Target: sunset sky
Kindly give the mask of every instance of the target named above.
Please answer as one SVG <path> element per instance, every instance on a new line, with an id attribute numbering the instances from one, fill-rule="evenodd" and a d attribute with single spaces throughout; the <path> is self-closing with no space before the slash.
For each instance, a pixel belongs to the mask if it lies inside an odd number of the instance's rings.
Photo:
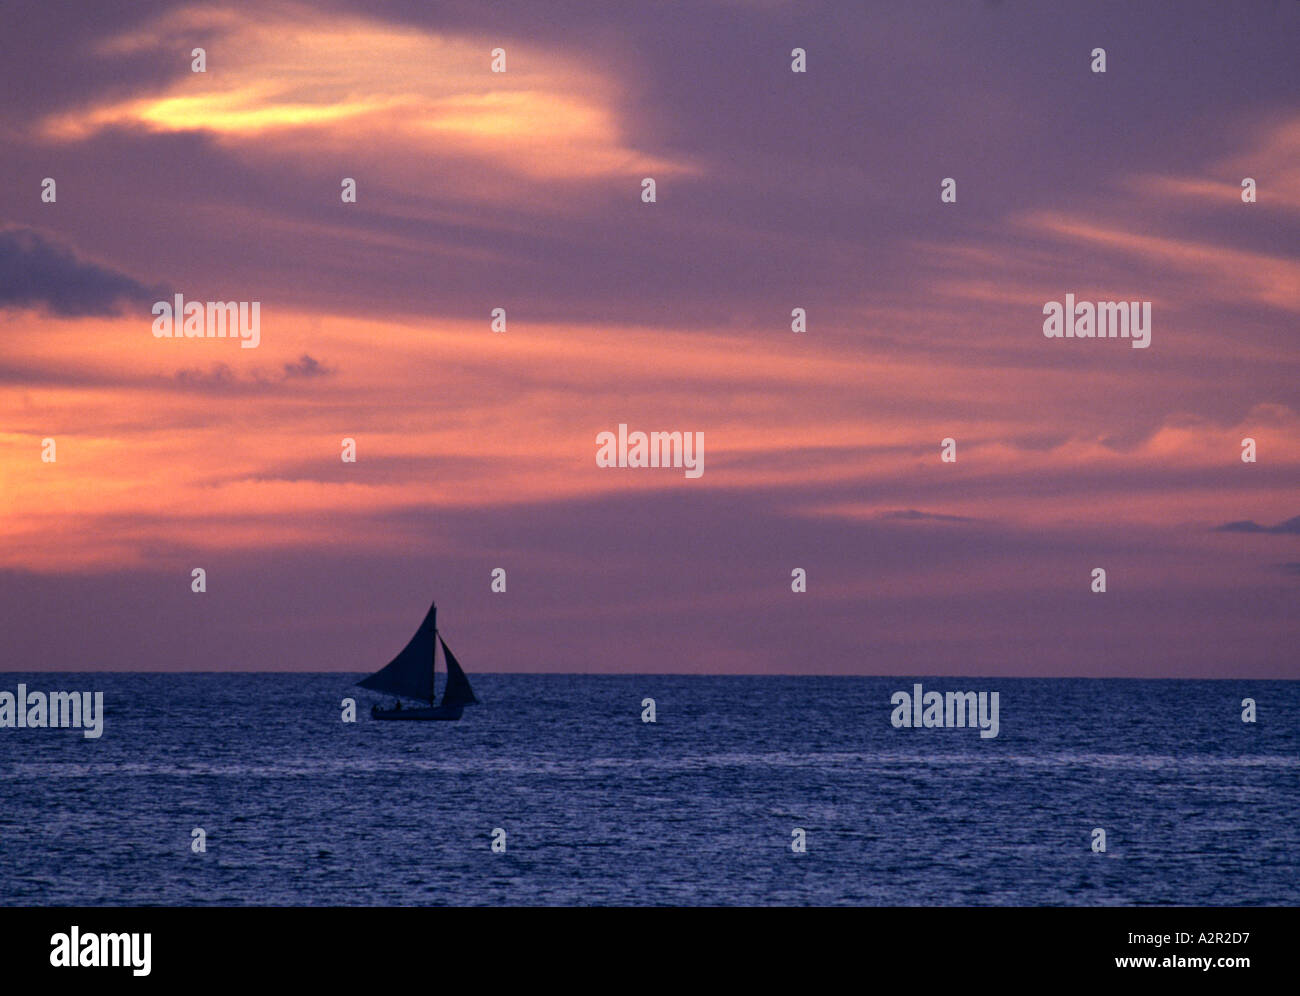
<path id="1" fill-rule="evenodd" d="M 0 35 L 0 592 L 5 670 L 375 670 L 400 649 L 435 597 L 446 639 L 470 671 L 1300 677 L 1300 3 L 1148 4 L 694 2 L 683 4 L 498 3 L 116 4 L 85 1 L 7 6 Z M 1152 344 L 1044 338 L 1042 306 L 1065 297 L 1153 302 Z M 151 305 L 179 293 L 192 300 L 261 301 L 261 344 L 153 337 Z M 597 467 L 596 434 L 618 427 L 705 433 L 705 473 Z M 357 179 L 357 204 L 340 201 L 341 178 Z M 940 203 L 942 178 L 957 180 L 957 203 Z M 957 463 L 940 462 L 942 438 L 957 439 Z M 494 567 L 507 569 L 507 593 L 488 590 Z M 207 570 L 207 593 L 190 592 L 192 568 Z M 1090 591 L 1092 568 L 1107 569 L 1107 593 Z M 807 50 L 807 73 L 791 73 L 792 48 Z M 1257 180 L 1258 203 L 1242 203 L 1242 178 Z M 790 591 L 794 567 L 807 569 L 807 593 Z M 340 460 L 342 438 L 357 440 L 357 463 Z M 808 331 L 790 331 L 794 307 L 807 309 Z M 1106 49 L 1106 73 L 1089 71 L 1093 48 Z M 507 309 L 508 331 L 490 330 L 492 309 Z M 642 178 L 656 179 L 657 202 L 641 202 Z M 1246 436 L 1257 440 L 1258 463 L 1240 460 Z M 191 72 L 192 48 L 206 49 L 206 73 Z M 57 202 L 41 202 L 43 178 L 56 179 Z M 44 438 L 56 439 L 57 462 L 41 462 Z"/>

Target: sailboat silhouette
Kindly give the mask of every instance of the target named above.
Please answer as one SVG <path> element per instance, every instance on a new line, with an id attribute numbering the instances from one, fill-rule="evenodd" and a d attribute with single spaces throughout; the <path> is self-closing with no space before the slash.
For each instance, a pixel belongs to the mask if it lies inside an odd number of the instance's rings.
<path id="1" fill-rule="evenodd" d="M 436 602 L 430 608 L 419 628 L 403 650 L 385 667 L 357 683 L 360 687 L 399 696 L 397 708 L 389 709 L 373 706 L 370 714 L 376 720 L 460 720 L 465 705 L 478 703 L 464 672 L 436 628 Z M 447 673 L 447 679 L 441 702 L 435 706 L 435 659 L 437 645 L 441 645 Z M 429 701 L 428 707 L 401 708 L 400 697 Z"/>

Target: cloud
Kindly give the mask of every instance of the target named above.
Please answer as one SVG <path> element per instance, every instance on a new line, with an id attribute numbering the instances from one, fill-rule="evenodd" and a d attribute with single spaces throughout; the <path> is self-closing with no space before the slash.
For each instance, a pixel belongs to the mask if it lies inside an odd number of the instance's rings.
<path id="1" fill-rule="evenodd" d="M 1300 515 L 1270 527 L 1261 525 L 1251 520 L 1245 520 L 1230 522 L 1216 528 L 1215 531 L 1222 532 L 1287 534 L 1300 535 Z"/>
<path id="2" fill-rule="evenodd" d="M 297 361 L 283 364 L 284 379 L 307 378 L 313 378 L 327 376 L 335 372 L 332 369 L 322 364 L 309 354 L 304 353 Z"/>
<path id="3" fill-rule="evenodd" d="M 206 369 L 190 368 L 178 370 L 172 378 L 179 385 L 204 391 L 238 393 L 263 390 L 293 380 L 315 379 L 329 376 L 336 372 L 333 368 L 326 366 L 309 354 L 303 353 L 296 361 L 282 363 L 281 371 L 275 374 L 269 374 L 256 370 L 242 376 L 227 363 L 217 363 Z"/>
<path id="4" fill-rule="evenodd" d="M 1300 116 L 1289 114 L 1274 122 L 1244 150 L 1206 166 L 1204 172 L 1197 176 L 1143 175 L 1132 180 L 1134 188 L 1172 197 L 1184 198 L 1211 206 L 1226 206 L 1231 209 L 1240 210 L 1243 177 L 1255 178 L 1259 184 L 1259 208 L 1266 210 L 1275 207 L 1292 212 L 1300 210 Z"/>
<path id="5" fill-rule="evenodd" d="M 520 179 L 581 179 L 669 174 L 688 167 L 637 151 L 629 143 L 615 106 L 619 82 L 600 76 L 581 61 L 523 44 L 507 45 L 505 73 L 490 70 L 496 41 L 387 23 L 357 15 L 329 14 L 292 4 L 272 4 L 247 15 L 234 8 L 191 7 L 172 12 L 151 25 L 110 38 L 99 47 L 102 56 L 118 59 L 149 51 L 174 55 L 176 35 L 203 41 L 209 68 L 194 74 L 187 64 L 172 80 L 47 117 L 37 129 L 47 139 L 76 142 L 108 128 L 128 128 L 157 134 L 197 132 L 241 153 L 282 161 L 286 153 L 337 158 L 358 175 L 392 181 L 453 184 L 485 194 L 484 184 L 497 177 L 495 195 L 516 195 Z"/>
<path id="6" fill-rule="evenodd" d="M 130 301 L 146 301 L 155 296 L 155 292 L 119 271 L 79 257 L 71 248 L 50 240 L 36 230 L 23 226 L 0 227 L 0 307 L 25 308 L 41 306 L 56 314 L 68 316 L 105 315 L 117 313 L 123 303 Z"/>
<path id="7" fill-rule="evenodd" d="M 1226 302 L 1261 304 L 1292 312 L 1300 309 L 1300 262 L 1289 256 L 1235 248 L 1221 243 L 1178 236 L 1149 235 L 1135 222 L 1108 224 L 1080 215 L 1048 210 L 1029 212 L 1019 220 L 1030 230 L 1074 244 L 1128 257 L 1144 265 L 1159 267 L 1182 277 L 1196 280 L 1203 293 Z"/>
<path id="8" fill-rule="evenodd" d="M 981 521 L 975 518 L 964 516 L 925 512 L 913 509 L 895 510 L 881 513 L 878 517 L 882 519 L 894 520 L 927 521 L 963 523 L 971 523 Z"/>

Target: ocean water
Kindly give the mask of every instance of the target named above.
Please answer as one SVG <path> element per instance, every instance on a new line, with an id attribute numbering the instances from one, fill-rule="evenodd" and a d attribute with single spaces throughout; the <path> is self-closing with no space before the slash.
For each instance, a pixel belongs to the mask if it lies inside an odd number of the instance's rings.
<path id="1" fill-rule="evenodd" d="M 481 699 L 458 723 L 379 723 L 368 718 L 369 695 L 338 674 L 46 675 L 0 674 L 0 690 L 103 690 L 106 707 L 105 735 L 89 741 L 79 731 L 0 729 L 0 903 L 11 905 L 223 904 L 329 905 L 498 904 L 1248 905 L 1300 903 L 1300 682 L 896 678 L 470 675 Z M 895 730 L 890 723 L 890 695 L 918 680 L 929 690 L 999 691 L 1000 736 L 982 740 L 975 729 Z M 340 701 L 357 697 L 358 722 L 342 724 Z M 1241 722 L 1241 700 L 1257 700 L 1259 723 Z M 641 700 L 656 699 L 658 723 L 641 723 Z M 207 853 L 191 853 L 191 830 L 206 829 Z M 1094 827 L 1107 829 L 1107 852 L 1090 850 Z M 806 831 L 807 853 L 791 851 L 793 829 Z M 506 852 L 492 853 L 493 828 L 506 830 Z"/>

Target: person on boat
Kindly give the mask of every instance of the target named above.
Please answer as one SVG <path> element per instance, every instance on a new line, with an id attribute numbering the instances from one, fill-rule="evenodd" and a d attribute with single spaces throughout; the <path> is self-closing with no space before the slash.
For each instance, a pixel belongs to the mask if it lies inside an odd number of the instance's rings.
<path id="1" fill-rule="evenodd" d="M 394 708 L 396 710 L 402 710 L 402 704 L 400 699 L 396 701 Z"/>

